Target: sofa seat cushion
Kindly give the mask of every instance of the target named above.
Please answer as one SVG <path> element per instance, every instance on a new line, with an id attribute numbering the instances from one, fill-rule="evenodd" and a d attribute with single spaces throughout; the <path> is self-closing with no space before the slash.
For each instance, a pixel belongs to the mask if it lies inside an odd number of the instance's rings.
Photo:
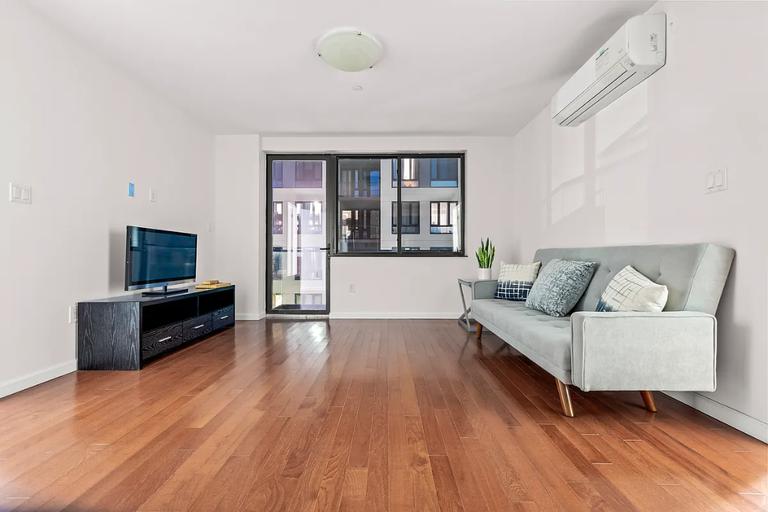
<path id="1" fill-rule="evenodd" d="M 485 319 L 488 328 L 500 337 L 549 371 L 552 367 L 548 368 L 544 361 L 565 372 L 571 372 L 571 340 L 570 317 L 553 317 L 539 311 L 527 308 L 524 303 L 497 299 L 479 299 L 472 302 L 472 314 L 482 324 Z"/>

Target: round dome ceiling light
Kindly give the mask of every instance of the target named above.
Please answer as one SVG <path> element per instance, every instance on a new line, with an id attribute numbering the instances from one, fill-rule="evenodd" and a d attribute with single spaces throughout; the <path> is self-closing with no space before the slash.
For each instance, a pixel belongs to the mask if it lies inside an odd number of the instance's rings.
<path id="1" fill-rule="evenodd" d="M 371 68 L 379 61 L 383 53 L 383 45 L 372 35 L 353 28 L 338 28 L 329 31 L 321 37 L 317 44 L 316 51 L 318 56 L 322 58 L 327 64 L 338 70 L 349 72 L 356 72 Z"/>

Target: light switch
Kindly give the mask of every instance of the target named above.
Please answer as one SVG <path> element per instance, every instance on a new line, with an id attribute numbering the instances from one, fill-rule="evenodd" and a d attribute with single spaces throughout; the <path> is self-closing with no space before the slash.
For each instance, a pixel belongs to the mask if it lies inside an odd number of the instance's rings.
<path id="1" fill-rule="evenodd" d="M 13 203 L 26 204 L 31 204 L 32 200 L 31 195 L 32 190 L 30 185 L 21 185 L 13 183 L 9 183 L 9 201 Z"/>
<path id="2" fill-rule="evenodd" d="M 706 190 L 711 191 L 714 187 L 715 186 L 714 173 L 710 172 L 711 173 L 707 173 L 705 186 Z"/>
<path id="3" fill-rule="evenodd" d="M 715 172 L 715 185 L 718 190 L 727 190 L 727 169 L 723 168 L 719 169 Z"/>
<path id="4" fill-rule="evenodd" d="M 157 196 L 157 192 L 153 189 L 150 188 L 149 192 L 149 196 L 150 202 L 157 202 L 158 198 Z"/>
<path id="5" fill-rule="evenodd" d="M 727 168 L 721 168 L 714 171 L 709 172 L 706 174 L 705 193 L 709 194 L 723 191 L 728 189 Z"/>
<path id="6" fill-rule="evenodd" d="M 77 309 L 77 305 L 73 305 L 68 307 L 68 323 L 71 324 L 77 323 L 77 316 L 78 318 Z"/>

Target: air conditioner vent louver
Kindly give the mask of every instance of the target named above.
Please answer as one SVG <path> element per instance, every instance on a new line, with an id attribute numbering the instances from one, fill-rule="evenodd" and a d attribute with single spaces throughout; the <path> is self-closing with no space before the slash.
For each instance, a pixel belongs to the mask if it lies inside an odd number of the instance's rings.
<path id="1" fill-rule="evenodd" d="M 552 117 L 560 126 L 577 126 L 594 115 L 599 111 L 662 67 L 666 61 L 665 31 L 666 27 L 666 17 L 663 13 L 639 16 L 632 18 L 575 73 L 558 92 L 552 100 Z"/>

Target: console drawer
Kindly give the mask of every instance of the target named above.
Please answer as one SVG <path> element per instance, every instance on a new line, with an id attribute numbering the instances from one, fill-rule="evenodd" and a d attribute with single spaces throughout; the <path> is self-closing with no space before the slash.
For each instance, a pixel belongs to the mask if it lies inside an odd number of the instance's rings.
<path id="1" fill-rule="evenodd" d="M 229 326 L 233 324 L 235 320 L 234 315 L 234 306 L 228 306 L 230 307 L 223 308 L 212 313 L 213 328 L 215 330 Z"/>
<path id="2" fill-rule="evenodd" d="M 181 322 L 162 327 L 148 332 L 144 334 L 141 339 L 141 358 L 144 359 L 152 357 L 177 346 L 183 343 L 183 331 Z"/>
<path id="3" fill-rule="evenodd" d="M 187 342 L 210 333 L 212 330 L 212 319 L 211 314 L 207 314 L 198 317 L 183 321 L 183 341 Z"/>

